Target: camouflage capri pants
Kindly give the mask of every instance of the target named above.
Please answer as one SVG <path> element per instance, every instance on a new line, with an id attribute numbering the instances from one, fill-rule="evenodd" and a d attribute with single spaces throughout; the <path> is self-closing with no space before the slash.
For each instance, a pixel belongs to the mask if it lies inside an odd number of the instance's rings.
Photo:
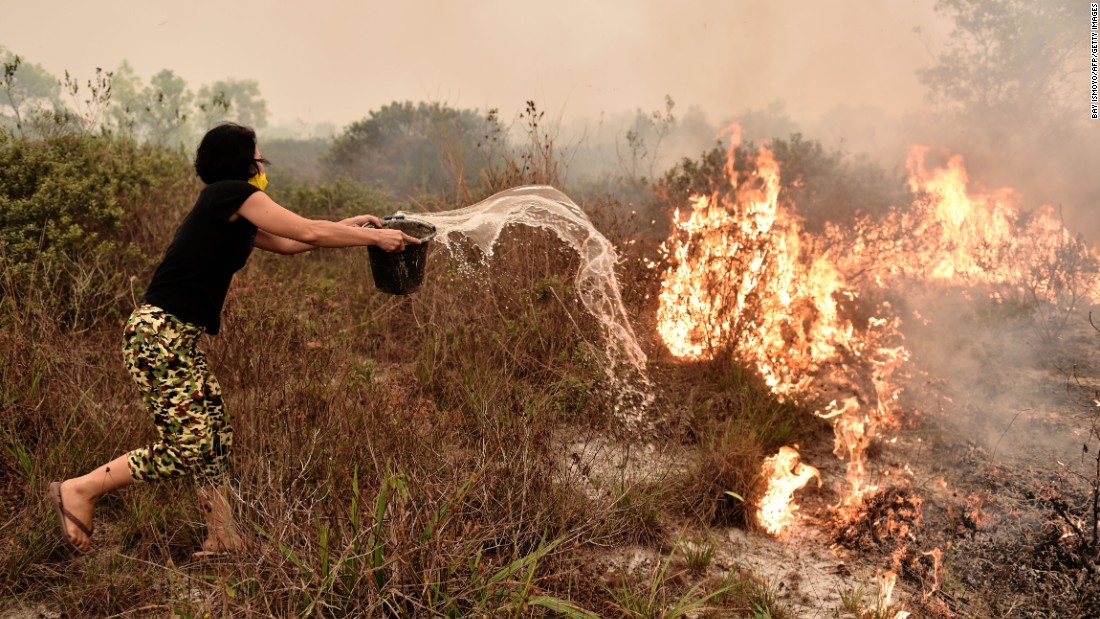
<path id="1" fill-rule="evenodd" d="M 228 479 L 227 457 L 232 443 L 232 430 L 223 403 L 220 386 L 208 366 L 205 355 L 198 347 L 202 327 L 186 323 L 158 307 L 146 304 L 135 309 L 125 325 L 123 355 L 126 366 L 151 414 L 158 438 L 152 445 L 133 450 L 127 455 L 130 472 L 135 480 L 149 481 L 190 475 L 203 484 L 222 484 Z"/>

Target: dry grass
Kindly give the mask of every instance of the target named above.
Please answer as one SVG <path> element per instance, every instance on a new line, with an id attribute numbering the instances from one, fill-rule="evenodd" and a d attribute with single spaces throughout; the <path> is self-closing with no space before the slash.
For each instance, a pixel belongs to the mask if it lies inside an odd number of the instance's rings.
<path id="1" fill-rule="evenodd" d="M 598 360 L 601 341 L 561 275 L 575 271 L 574 260 L 547 236 L 518 230 L 511 232 L 489 270 L 463 276 L 443 254 L 433 257 L 425 291 L 406 299 L 373 292 L 364 251 L 352 250 L 291 258 L 258 255 L 237 280 L 226 310 L 223 335 L 205 340 L 235 425 L 234 483 L 246 538 L 245 560 L 195 565 L 189 557 L 203 535 L 187 482 L 144 485 L 101 500 L 97 517 L 96 552 L 77 558 L 60 542 L 41 491 L 49 481 L 79 473 L 150 439 L 151 429 L 118 359 L 118 334 L 130 291 L 120 291 L 113 317 L 74 328 L 51 318 L 48 297 L 7 294 L 3 314 L 4 441 L 3 594 L 101 617 L 145 607 L 199 614 L 336 616 L 385 612 L 413 616 L 509 615 L 533 601 L 553 606 L 568 598 L 598 606 L 609 592 L 575 581 L 571 556 L 575 544 L 660 536 L 648 522 L 663 505 L 659 488 L 633 490 L 638 501 L 595 502 L 569 483 L 553 437 L 564 426 L 583 436 L 615 425 Z"/>
<path id="2" fill-rule="evenodd" d="M 246 545 L 238 557 L 196 563 L 191 556 L 204 535 L 187 481 L 141 485 L 104 498 L 98 506 L 94 552 L 76 557 L 59 537 L 43 491 L 49 481 L 79 474 L 152 438 L 152 428 L 124 371 L 119 354 L 121 324 L 197 188 L 181 163 L 179 176 L 119 197 L 129 216 L 122 235 L 146 256 L 147 271 L 119 274 L 111 261 L 89 266 L 113 275 L 98 280 L 105 307 L 94 316 L 60 317 L 48 290 L 20 288 L 5 280 L 0 308 L 0 593 L 0 608 L 39 604 L 76 616 L 491 616 L 550 615 L 665 616 L 670 609 L 752 608 L 748 600 L 698 562 L 683 568 L 668 523 L 746 524 L 744 506 L 730 503 L 728 490 L 752 497 L 761 454 L 800 435 L 789 421 L 801 411 L 774 402 L 728 362 L 686 367 L 662 359 L 648 319 L 655 274 L 642 263 L 656 248 L 612 198 L 590 205 L 593 219 L 626 253 L 620 280 L 644 347 L 656 361 L 658 434 L 639 437 L 624 435 L 601 364 L 604 341 L 570 287 L 577 259 L 549 234 L 519 228 L 508 231 L 489 266 L 469 272 L 442 252 L 431 256 L 425 288 L 405 299 L 373 291 L 365 250 L 326 250 L 289 258 L 257 253 L 236 279 L 225 310 L 222 335 L 204 340 L 234 423 L 233 490 Z M 620 484 L 604 496 L 586 493 L 570 471 L 561 436 L 576 440 L 647 441 L 684 446 L 693 454 L 681 472 Z M 611 584 L 592 576 L 584 553 L 628 542 L 664 549 L 670 563 L 650 576 L 624 573 Z"/>

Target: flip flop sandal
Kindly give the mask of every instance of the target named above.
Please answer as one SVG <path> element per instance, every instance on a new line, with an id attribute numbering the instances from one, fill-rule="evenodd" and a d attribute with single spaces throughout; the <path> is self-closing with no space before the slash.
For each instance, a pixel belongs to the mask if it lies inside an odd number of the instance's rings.
<path id="1" fill-rule="evenodd" d="M 93 528 L 90 528 L 79 519 L 64 508 L 61 497 L 61 482 L 51 482 L 48 489 L 49 495 L 53 501 L 60 529 L 62 536 L 73 548 L 82 553 L 87 551 L 81 549 L 76 545 L 76 541 L 70 536 L 67 529 L 66 520 L 70 521 L 74 524 L 91 539 L 93 532 Z"/>

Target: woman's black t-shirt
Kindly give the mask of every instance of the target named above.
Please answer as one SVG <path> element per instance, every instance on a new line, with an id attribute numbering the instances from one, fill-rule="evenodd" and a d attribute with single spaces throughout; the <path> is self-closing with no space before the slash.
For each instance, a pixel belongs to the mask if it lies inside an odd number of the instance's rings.
<path id="1" fill-rule="evenodd" d="M 243 217 L 228 221 L 246 199 L 259 189 L 245 181 L 227 180 L 208 184 L 200 193 L 195 205 L 180 225 L 144 296 L 145 302 L 161 308 L 186 322 L 202 326 L 208 334 L 215 335 L 219 332 L 221 311 L 233 274 L 244 266 L 252 250 L 257 228 Z"/>

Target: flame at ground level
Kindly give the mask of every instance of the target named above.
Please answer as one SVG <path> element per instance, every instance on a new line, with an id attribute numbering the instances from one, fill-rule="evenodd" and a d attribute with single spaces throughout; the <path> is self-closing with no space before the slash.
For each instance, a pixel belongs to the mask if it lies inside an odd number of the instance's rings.
<path id="1" fill-rule="evenodd" d="M 837 432 L 837 456 L 849 457 L 848 495 L 857 498 L 863 494 L 863 454 L 878 425 L 896 426 L 896 402 L 900 389 L 892 383 L 895 370 L 909 357 L 898 331 L 900 320 L 872 316 L 861 330 L 842 315 L 841 300 L 853 301 L 859 297 L 828 256 L 815 253 L 816 243 L 807 243 L 799 219 L 779 202 L 780 170 L 772 152 L 762 147 L 751 163 L 751 173 L 734 173 L 732 146 L 726 165 L 732 191 L 692 197 L 690 213 L 675 213 L 676 229 L 663 247 L 669 264 L 662 280 L 658 310 L 658 332 L 672 354 L 685 359 L 709 359 L 727 350 L 754 367 L 771 390 L 782 399 L 797 399 L 822 386 L 849 402 L 871 402 L 871 407 L 845 406 L 828 414 Z M 776 535 L 791 517 L 790 496 L 817 472 L 797 463 L 797 453 L 786 448 L 764 467 L 769 489 L 759 508 L 763 528 Z M 794 469 L 799 482 L 790 479 Z"/>
<path id="2" fill-rule="evenodd" d="M 912 285 L 966 287 L 984 286 L 995 301 L 1011 294 L 1070 313 L 1081 299 L 1100 299 L 1100 263 L 1095 252 L 1067 232 L 1049 208 L 1025 216 L 1016 209 L 1011 189 L 986 193 L 971 191 L 961 157 L 949 158 L 946 168 L 929 170 L 924 161 L 928 148 L 915 147 L 909 155 L 910 187 L 917 199 L 877 219 L 864 218 L 842 229 L 831 225 L 820 239 L 804 232 L 790 205 L 780 204 L 780 169 L 771 150 L 761 148 L 746 172 L 734 173 L 732 143 L 727 161 L 732 191 L 692 197 L 689 211 L 675 213 L 675 229 L 662 247 L 668 266 L 663 275 L 657 314 L 657 331 L 672 354 L 690 360 L 710 359 L 720 353 L 732 354 L 755 369 L 776 396 L 815 405 L 815 394 L 829 392 L 835 401 L 818 414 L 832 423 L 836 437 L 835 455 L 849 462 L 837 519 L 856 515 L 877 488 L 866 485 L 865 455 L 873 437 L 901 426 L 899 373 L 911 357 L 901 332 L 901 320 L 887 303 L 857 311 L 866 317 L 856 322 L 841 307 L 854 307 L 863 293 Z M 818 472 L 800 462 L 794 449 L 785 448 L 762 465 L 769 488 L 758 506 L 758 519 L 768 533 L 779 535 L 797 510 L 790 496 Z"/>
<path id="3" fill-rule="evenodd" d="M 801 462 L 798 452 L 794 448 L 783 446 L 776 455 L 766 458 L 761 470 L 768 483 L 764 496 L 760 499 L 756 516 L 758 522 L 769 535 L 780 536 L 785 528 L 793 521 L 799 508 L 793 501 L 793 493 L 802 488 L 812 479 L 816 478 L 820 487 L 822 482 L 820 472 L 815 468 Z"/>

